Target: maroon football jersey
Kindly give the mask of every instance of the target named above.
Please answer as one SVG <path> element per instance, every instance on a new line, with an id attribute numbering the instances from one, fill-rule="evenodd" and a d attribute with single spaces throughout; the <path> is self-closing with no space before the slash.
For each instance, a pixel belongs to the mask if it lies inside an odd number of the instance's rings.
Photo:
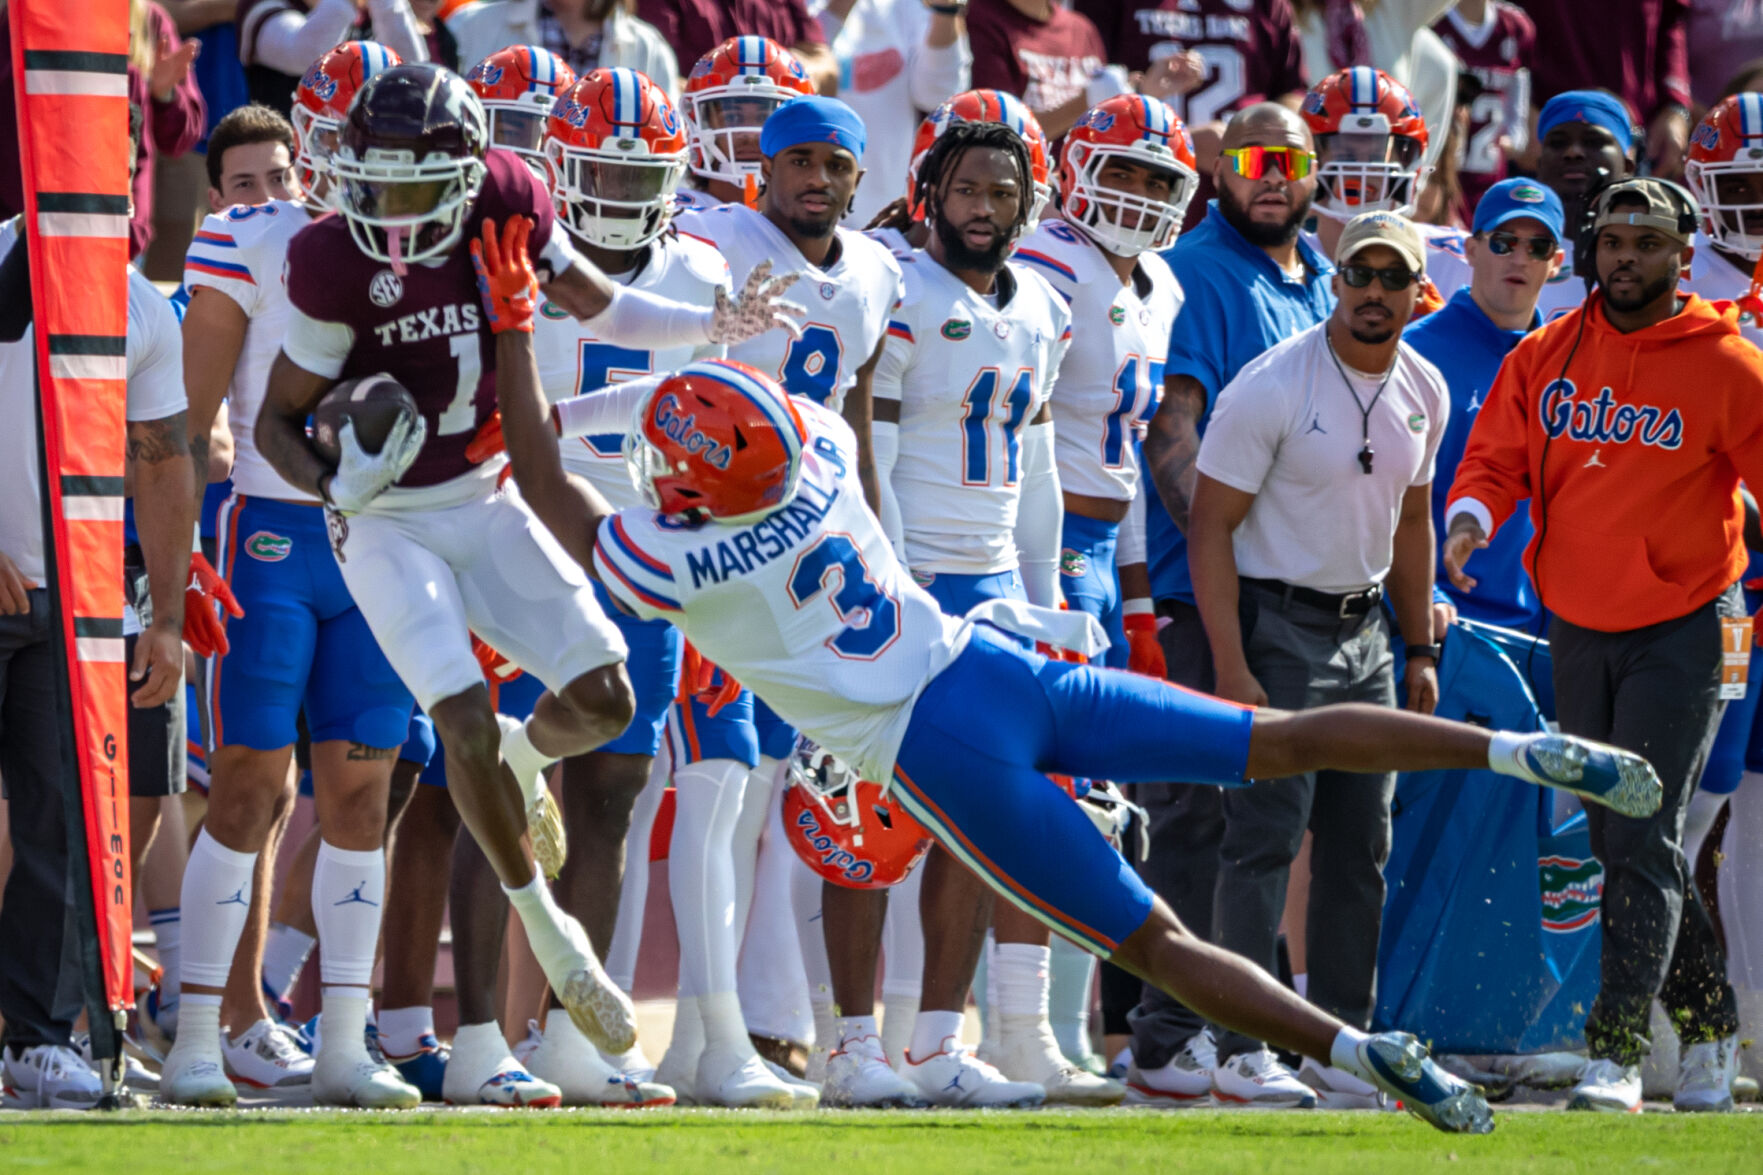
<path id="1" fill-rule="evenodd" d="M 1073 8 L 1096 23 L 1108 52 L 1108 60 L 1138 71 L 1175 52 L 1194 50 L 1205 60 L 1209 72 L 1200 86 L 1185 96 L 1170 97 L 1170 104 L 1189 126 L 1222 119 L 1251 104 L 1307 89 L 1301 48 L 1289 0 L 1074 0 Z"/>
<path id="2" fill-rule="evenodd" d="M 473 469 L 464 452 L 477 430 L 496 409 L 495 344 L 482 304 L 468 248 L 487 217 L 502 225 L 510 215 L 523 214 L 534 222 L 528 248 L 535 260 L 549 241 L 554 219 L 553 207 L 532 170 L 516 154 L 496 148 L 486 155 L 487 172 L 479 194 L 466 216 L 464 234 L 443 262 L 411 265 L 401 277 L 387 263 L 367 257 L 354 245 L 347 223 L 335 212 L 316 220 L 291 240 L 287 261 L 287 288 L 291 303 L 311 319 L 346 324 L 354 330 L 353 344 L 339 380 L 386 372 L 412 393 L 428 426 L 424 448 L 398 485 L 413 488 L 441 483 Z"/>
<path id="3" fill-rule="evenodd" d="M 1535 26 L 1527 13 L 1504 0 L 1490 0 L 1487 20 L 1473 29 L 1453 9 L 1433 27 L 1468 71 L 1481 83 L 1482 92 L 1470 108 L 1470 125 L 1459 173 L 1463 197 L 1461 211 L 1470 214 L 1482 194 L 1507 174 L 1507 160 L 1499 145 L 1502 137 L 1518 142 L 1530 120 L 1530 74 L 1536 38 Z"/>

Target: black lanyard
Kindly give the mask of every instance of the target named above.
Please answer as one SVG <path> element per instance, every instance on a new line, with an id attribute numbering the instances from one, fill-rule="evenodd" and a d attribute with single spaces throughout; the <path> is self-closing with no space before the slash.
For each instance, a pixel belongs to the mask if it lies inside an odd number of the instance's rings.
<path id="1" fill-rule="evenodd" d="M 1394 371 L 1395 361 L 1386 371 L 1369 404 L 1361 401 L 1352 382 L 1334 349 L 1325 324 L 1324 332 L 1325 342 L 1329 355 L 1361 414 L 1362 420 L 1362 447 L 1358 454 L 1358 460 L 1364 474 L 1369 475 L 1373 472 L 1374 451 L 1369 440 L 1369 416 L 1383 393 Z"/>

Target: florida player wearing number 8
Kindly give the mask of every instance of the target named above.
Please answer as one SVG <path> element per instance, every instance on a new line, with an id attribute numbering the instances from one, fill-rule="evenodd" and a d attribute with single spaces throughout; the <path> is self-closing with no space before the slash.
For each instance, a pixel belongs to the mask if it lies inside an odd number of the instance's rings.
<path id="1" fill-rule="evenodd" d="M 482 305 L 464 238 L 486 220 L 528 219 L 535 261 L 547 273 L 549 302 L 590 321 L 601 336 L 633 345 L 740 338 L 786 321 L 763 272 L 735 301 L 719 294 L 712 310 L 687 306 L 613 284 L 557 234 L 549 198 L 528 166 L 512 153 L 488 149 L 487 119 L 476 95 L 457 74 L 427 64 L 396 66 L 369 79 L 350 107 L 331 166 L 341 182 L 340 217 L 321 219 L 301 231 L 290 247 L 285 280 L 293 313 L 256 428 L 258 448 L 286 481 L 324 500 L 342 578 L 391 663 L 434 722 L 445 747 L 454 802 L 509 893 L 546 975 L 582 1031 L 599 1046 L 621 1052 L 635 1039 L 630 1001 L 608 981 L 578 923 L 557 909 L 522 836 L 544 795 L 543 769 L 555 759 L 599 746 L 623 732 L 633 707 L 623 638 L 515 494 L 497 492 L 498 461 L 475 467 L 465 454 L 474 432 L 489 416 L 500 384 L 493 333 L 530 327 L 531 299 Z M 319 459 L 305 434 L 306 415 L 337 379 L 385 371 L 415 396 L 421 415 L 411 430 L 396 428 L 381 454 L 364 454 L 344 427 L 341 462 L 334 470 Z M 529 721 L 504 731 L 497 725 L 467 627 L 548 686 Z"/>

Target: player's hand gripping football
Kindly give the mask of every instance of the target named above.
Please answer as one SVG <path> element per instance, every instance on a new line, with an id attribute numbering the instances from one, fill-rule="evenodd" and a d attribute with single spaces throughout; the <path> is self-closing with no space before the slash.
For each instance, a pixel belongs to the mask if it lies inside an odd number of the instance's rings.
<path id="1" fill-rule="evenodd" d="M 230 650 L 223 623 L 217 611 L 217 604 L 234 618 L 241 618 L 245 613 L 226 583 L 200 551 L 192 553 L 184 604 L 183 640 L 199 657 L 226 655 Z"/>
<path id="2" fill-rule="evenodd" d="M 719 287 L 710 330 L 710 342 L 718 344 L 736 344 L 776 328 L 785 329 L 794 339 L 802 337 L 798 320 L 807 309 L 798 303 L 783 300 L 781 296 L 801 275 L 794 273 L 775 278 L 771 277 L 772 263 L 768 260 L 760 263 L 751 271 L 737 296 L 732 299 Z"/>
<path id="3" fill-rule="evenodd" d="M 479 287 L 492 333 L 499 334 L 509 330 L 532 333 L 539 287 L 526 248 L 532 222 L 527 217 L 515 215 L 506 222 L 498 240 L 495 222 L 487 217 L 482 226 L 481 240 L 471 241 L 470 249 Z"/>
<path id="4" fill-rule="evenodd" d="M 338 431 L 339 463 L 334 473 L 320 483 L 321 494 L 329 508 L 346 517 L 359 512 L 410 468 L 426 440 L 427 426 L 424 418 L 418 415 L 402 417 L 392 426 L 378 454 L 365 453 L 357 439 L 353 421 L 345 419 Z"/>

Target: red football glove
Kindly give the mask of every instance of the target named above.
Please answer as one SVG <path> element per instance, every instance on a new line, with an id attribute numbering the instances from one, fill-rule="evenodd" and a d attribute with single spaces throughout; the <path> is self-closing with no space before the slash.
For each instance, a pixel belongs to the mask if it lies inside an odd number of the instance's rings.
<path id="1" fill-rule="evenodd" d="M 190 578 L 185 597 L 183 639 L 198 656 L 224 655 L 231 650 L 222 621 L 215 607 L 217 603 L 232 617 L 241 618 L 244 612 L 226 583 L 200 552 L 192 552 L 190 568 Z"/>
<path id="2" fill-rule="evenodd" d="M 1146 612 L 1125 615 L 1124 625 L 1129 647 L 1129 671 L 1162 680 L 1166 679 L 1167 673 L 1166 659 L 1156 635 L 1157 629 L 1155 614 Z"/>
<path id="3" fill-rule="evenodd" d="M 494 221 L 486 218 L 482 227 L 482 239 L 472 241 L 470 247 L 478 285 L 492 333 L 497 334 L 510 330 L 531 333 L 537 302 L 537 280 L 527 253 L 527 239 L 532 224 L 528 218 L 516 215 L 508 220 L 498 241 Z"/>
<path id="4" fill-rule="evenodd" d="M 487 681 L 504 685 L 522 676 L 523 671 L 472 632 L 471 637 L 473 653 Z"/>
<path id="5" fill-rule="evenodd" d="M 700 654 L 690 642 L 685 642 L 679 697 L 682 701 L 691 696 L 706 706 L 709 716 L 715 717 L 722 708 L 736 700 L 742 691 L 740 683 L 725 671 L 719 671 L 718 667 Z M 721 681 L 716 680 L 719 672 Z"/>
<path id="6" fill-rule="evenodd" d="M 481 426 L 466 450 L 467 459 L 474 463 L 480 463 L 506 451 L 506 444 L 499 409 Z M 555 405 L 550 409 L 550 421 L 554 432 L 562 433 Z"/>

